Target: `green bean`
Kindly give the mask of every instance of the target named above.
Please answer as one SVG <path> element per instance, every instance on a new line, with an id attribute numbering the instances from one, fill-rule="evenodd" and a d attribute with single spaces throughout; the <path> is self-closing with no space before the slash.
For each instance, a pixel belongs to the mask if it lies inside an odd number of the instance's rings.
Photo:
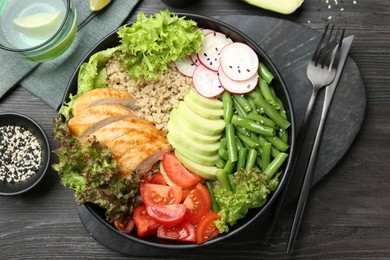
<path id="1" fill-rule="evenodd" d="M 217 171 L 216 174 L 217 179 L 221 187 L 228 190 L 231 190 L 230 184 L 228 178 L 228 173 L 223 169 L 221 169 Z"/>
<path id="2" fill-rule="evenodd" d="M 278 110 L 280 109 L 279 105 L 272 95 L 269 87 L 267 83 L 264 79 L 260 79 L 259 81 L 260 91 L 263 96 L 268 103 L 269 103 L 273 106 Z"/>
<path id="3" fill-rule="evenodd" d="M 205 185 L 207 189 L 209 192 L 211 199 L 211 209 L 214 213 L 215 212 L 219 211 L 219 207 L 216 201 L 214 193 L 214 186 L 212 182 L 213 181 L 207 180 L 205 183 Z"/>
<path id="4" fill-rule="evenodd" d="M 223 115 L 224 119 L 225 122 L 228 123 L 230 122 L 234 112 L 233 111 L 233 103 L 231 95 L 228 91 L 224 91 L 222 94 L 223 107 L 224 113 Z"/>
<path id="5" fill-rule="evenodd" d="M 247 118 L 255 121 L 260 123 L 261 124 L 265 126 L 269 126 L 270 127 L 275 128 L 277 127 L 276 123 L 272 120 L 259 114 L 252 111 L 247 114 Z"/>
<path id="6" fill-rule="evenodd" d="M 228 160 L 227 143 L 226 138 L 222 138 L 220 141 L 220 145 L 218 150 L 218 154 L 220 158 L 226 161 Z"/>
<path id="7" fill-rule="evenodd" d="M 237 133 L 238 133 L 248 136 L 250 135 L 250 132 L 244 128 L 239 126 L 236 126 L 235 128 Z"/>
<path id="8" fill-rule="evenodd" d="M 247 113 L 243 108 L 237 101 L 237 100 L 233 98 L 232 101 L 233 99 L 233 106 L 237 112 L 237 113 L 240 117 L 245 118 L 247 117 Z"/>
<path id="9" fill-rule="evenodd" d="M 246 160 L 245 170 L 249 171 L 250 170 L 253 168 L 254 168 L 256 161 L 257 155 L 257 151 L 254 149 L 250 149 L 248 153 L 247 162 Z"/>
<path id="10" fill-rule="evenodd" d="M 273 158 L 277 157 L 278 154 L 282 152 L 280 151 L 276 148 L 273 145 L 271 148 L 271 153 L 272 157 L 275 157 Z M 264 143 L 264 142 L 268 142 L 267 141 L 263 136 L 259 136 L 258 139 L 258 141 L 261 147 Z"/>
<path id="11" fill-rule="evenodd" d="M 284 143 L 288 143 L 288 134 L 287 130 L 280 129 L 279 133 L 279 137 Z"/>
<path id="12" fill-rule="evenodd" d="M 277 103 L 279 107 L 279 112 L 281 115 L 283 117 L 287 119 L 287 116 L 285 108 L 282 101 L 278 98 L 273 87 L 270 87 L 270 89 L 271 93 L 274 98 L 274 99 Z"/>
<path id="13" fill-rule="evenodd" d="M 237 134 L 235 137 L 236 143 L 238 150 L 239 151 L 244 148 L 244 146 L 241 141 L 238 137 Z"/>
<path id="14" fill-rule="evenodd" d="M 220 169 L 223 169 L 225 167 L 226 163 L 226 161 L 224 159 L 220 158 L 219 157 L 215 163 L 215 166 Z"/>
<path id="15" fill-rule="evenodd" d="M 246 96 L 252 99 L 252 100 L 256 99 L 259 95 L 261 95 L 260 89 L 257 86 L 255 89 L 245 95 Z"/>
<path id="16" fill-rule="evenodd" d="M 253 100 L 253 99 L 248 96 L 246 96 L 247 99 L 251 107 L 251 111 L 255 113 L 257 113 L 257 109 L 256 105 Z"/>
<path id="17" fill-rule="evenodd" d="M 228 174 L 233 174 L 235 171 L 236 166 L 236 162 L 227 161 L 225 167 L 224 166 L 224 171 Z"/>
<path id="18" fill-rule="evenodd" d="M 225 130 L 227 147 L 228 157 L 229 161 L 234 162 L 236 162 L 238 159 L 238 150 L 235 139 L 235 129 L 233 124 L 231 123 L 227 123 L 226 126 Z"/>
<path id="19" fill-rule="evenodd" d="M 239 132 L 237 135 L 239 138 L 243 143 L 243 144 L 249 148 L 253 149 L 257 147 L 259 144 L 256 139 L 255 141 L 252 137 L 240 134 Z"/>
<path id="20" fill-rule="evenodd" d="M 261 146 L 262 151 L 262 155 L 261 157 L 262 161 L 261 165 L 263 173 L 268 166 L 271 160 L 271 152 L 272 144 L 269 142 L 264 142 Z"/>
<path id="21" fill-rule="evenodd" d="M 274 76 L 269 70 L 263 63 L 260 63 L 259 66 L 259 71 L 261 78 L 262 78 L 269 84 L 270 84 L 274 77 Z"/>
<path id="22" fill-rule="evenodd" d="M 252 110 L 252 107 L 248 100 L 243 96 L 241 95 L 235 94 L 234 96 L 233 94 L 233 99 L 237 101 L 236 102 L 244 109 L 244 111 L 248 112 Z"/>
<path id="23" fill-rule="evenodd" d="M 291 124 L 288 120 L 281 116 L 279 112 L 270 104 L 260 95 L 254 101 L 256 105 L 259 109 L 263 109 L 264 111 L 268 116 L 271 119 L 278 125 L 283 129 L 287 129 Z M 235 116 L 233 116 L 232 121 L 234 117 Z"/>
<path id="24" fill-rule="evenodd" d="M 246 158 L 248 150 L 248 148 L 244 148 L 240 150 L 238 156 L 237 170 L 245 168 L 246 162 Z"/>
<path id="25" fill-rule="evenodd" d="M 240 126 L 246 128 L 246 129 L 259 134 L 266 136 L 275 136 L 276 133 L 274 129 L 270 127 L 259 124 L 252 120 L 240 117 L 236 115 L 233 115 L 232 119 L 232 123 L 237 126 Z"/>
<path id="26" fill-rule="evenodd" d="M 265 136 L 265 139 L 269 142 L 279 150 L 283 152 L 285 152 L 289 147 L 289 145 L 283 141 L 283 140 L 276 136 L 270 137 L 269 136 Z"/>
<path id="27" fill-rule="evenodd" d="M 270 163 L 266 169 L 265 169 L 264 173 L 270 178 L 277 172 L 288 156 L 288 154 L 286 153 L 279 153 Z"/>
<path id="28" fill-rule="evenodd" d="M 233 180 L 234 175 L 232 174 L 228 174 L 228 178 L 231 189 L 235 194 L 236 191 L 236 186 Z"/>

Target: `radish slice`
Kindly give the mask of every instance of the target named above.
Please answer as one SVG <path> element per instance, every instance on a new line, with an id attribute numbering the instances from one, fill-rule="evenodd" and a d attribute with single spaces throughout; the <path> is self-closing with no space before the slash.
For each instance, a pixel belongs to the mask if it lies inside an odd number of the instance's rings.
<path id="1" fill-rule="evenodd" d="M 218 73 L 214 71 L 212 71 L 202 65 L 199 65 L 195 70 L 193 76 L 193 84 L 197 92 L 204 97 L 205 97 L 209 98 L 214 97 L 220 94 L 224 91 L 224 89 L 221 85 L 219 80 Z"/>
<path id="2" fill-rule="evenodd" d="M 238 94 L 244 94 L 249 92 L 253 90 L 257 85 L 258 80 L 259 76 L 257 72 L 250 78 L 244 81 L 235 81 L 231 79 L 226 75 L 221 67 L 220 67 L 219 71 L 218 71 L 220 83 L 225 90 L 231 93 Z"/>
<path id="3" fill-rule="evenodd" d="M 214 71 L 218 71 L 219 66 L 220 62 L 219 57 L 220 59 L 221 50 L 227 45 L 233 42 L 230 38 L 228 38 L 225 34 L 217 32 L 213 32 L 206 35 L 203 41 L 203 45 L 200 51 L 197 55 L 200 62 L 207 68 Z"/>
<path id="4" fill-rule="evenodd" d="M 191 54 L 190 57 L 193 63 L 197 66 L 201 65 L 200 64 L 199 60 L 198 59 L 197 54 Z"/>
<path id="5" fill-rule="evenodd" d="M 186 76 L 191 77 L 192 77 L 193 74 L 197 66 L 194 63 L 191 59 L 190 56 L 188 56 L 183 59 L 182 59 L 175 61 L 175 65 L 179 72 Z"/>
<path id="6" fill-rule="evenodd" d="M 257 55 L 253 49 L 246 44 L 238 42 L 234 42 L 224 47 L 221 52 L 220 61 L 221 66 L 226 76 L 233 80 L 238 81 L 243 81 L 247 80 L 253 76 L 257 72 L 259 64 L 259 60 Z"/>
<path id="7" fill-rule="evenodd" d="M 203 31 L 204 35 L 208 35 L 207 34 L 215 32 L 214 30 L 210 29 L 203 29 Z"/>

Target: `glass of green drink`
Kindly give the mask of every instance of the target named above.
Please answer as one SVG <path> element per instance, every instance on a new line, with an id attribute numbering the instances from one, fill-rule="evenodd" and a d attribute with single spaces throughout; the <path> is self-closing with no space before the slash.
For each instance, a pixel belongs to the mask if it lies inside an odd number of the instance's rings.
<path id="1" fill-rule="evenodd" d="M 2 0 L 0 3 L 0 48 L 9 51 L 13 52 L 21 57 L 38 62 L 54 59 L 66 51 L 71 45 L 75 37 L 77 29 L 77 15 L 71 0 Z"/>

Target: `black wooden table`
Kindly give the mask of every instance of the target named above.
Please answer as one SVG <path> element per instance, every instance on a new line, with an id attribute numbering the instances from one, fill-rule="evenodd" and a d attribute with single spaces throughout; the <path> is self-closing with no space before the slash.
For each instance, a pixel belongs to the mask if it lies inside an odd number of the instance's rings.
<path id="1" fill-rule="evenodd" d="M 177 9 L 169 8 L 173 11 L 188 12 L 213 16 L 220 16 L 241 14 L 265 16 L 292 21 L 321 31 L 327 22 L 347 28 L 348 34 L 355 34 L 355 39 L 350 55 L 359 67 L 367 94 L 365 116 L 362 126 L 351 147 L 335 167 L 322 179 L 312 189 L 293 254 L 290 258 L 295 259 L 390 259 L 390 129 L 390 0 L 339 0 L 337 6 L 335 0 L 307 0 L 298 11 L 290 15 L 280 15 L 251 6 L 238 0 L 215 1 L 200 0 L 187 8 Z M 10 197 L 0 196 L 0 259 L 55 259 L 138 259 L 117 253 L 106 248 L 94 240 L 83 227 L 78 215 L 72 191 L 62 186 L 57 174 L 50 170 L 41 183 L 33 190 L 23 195 Z M 166 257 L 172 259 L 198 259 L 202 257 L 217 259 L 276 259 L 289 258 L 284 254 L 294 208 L 293 204 L 282 210 L 282 215 L 269 242 L 264 241 L 266 227 L 264 223 L 256 223 L 242 233 L 220 243 L 181 255 Z M 0 102 L 0 112 L 10 111 L 19 112 L 30 116 L 41 124 L 49 136 L 51 136 L 52 122 L 57 112 L 21 87 L 18 87 Z M 148 14 L 166 10 L 167 6 L 158 0 L 146 0 L 141 2 L 129 19 L 134 19 L 136 12 L 143 11 Z M 51 137 L 52 148 L 57 146 Z"/>

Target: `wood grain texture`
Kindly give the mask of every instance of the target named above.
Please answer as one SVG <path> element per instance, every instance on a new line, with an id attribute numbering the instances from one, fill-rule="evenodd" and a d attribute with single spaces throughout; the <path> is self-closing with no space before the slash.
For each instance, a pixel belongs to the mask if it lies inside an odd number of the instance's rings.
<path id="1" fill-rule="evenodd" d="M 363 125 L 351 147 L 334 169 L 312 189 L 293 254 L 290 258 L 284 254 L 294 207 L 288 207 L 282 210 L 282 217 L 279 221 L 269 243 L 263 241 L 266 228 L 264 223 L 253 224 L 246 231 L 216 245 L 178 255 L 164 257 L 164 259 L 199 259 L 203 258 L 228 259 L 390 259 L 390 179 L 388 174 L 390 166 L 390 125 L 390 0 L 358 0 L 356 4 L 349 0 L 339 1 L 340 5 L 328 9 L 325 0 L 306 0 L 303 5 L 296 13 L 286 16 L 280 15 L 253 7 L 238 0 L 217 1 L 200 0 L 188 8 L 171 10 L 209 15 L 246 14 L 268 16 L 290 20 L 321 31 L 329 16 L 333 16 L 330 21 L 347 29 L 348 33 L 356 36 L 351 52 L 351 56 L 359 67 L 365 85 L 367 97 L 367 107 Z M 78 216 L 72 192 L 61 185 L 57 174 L 50 170 L 41 184 L 29 193 L 13 197 L 0 197 L 0 259 L 138 259 L 138 257 L 125 256 L 109 250 L 94 240 L 84 228 Z M 51 136 L 52 120 L 56 115 L 55 111 L 22 88 L 17 88 L 0 102 L 0 112 L 9 111 L 20 112 L 30 116 L 40 123 L 48 135 Z M 144 0 L 136 10 L 151 14 L 169 8 L 158 0 Z M 57 146 L 51 138 L 52 149 Z M 344 6 L 344 12 L 339 11 L 340 6 Z M 134 13 L 130 18 L 134 19 Z"/>

